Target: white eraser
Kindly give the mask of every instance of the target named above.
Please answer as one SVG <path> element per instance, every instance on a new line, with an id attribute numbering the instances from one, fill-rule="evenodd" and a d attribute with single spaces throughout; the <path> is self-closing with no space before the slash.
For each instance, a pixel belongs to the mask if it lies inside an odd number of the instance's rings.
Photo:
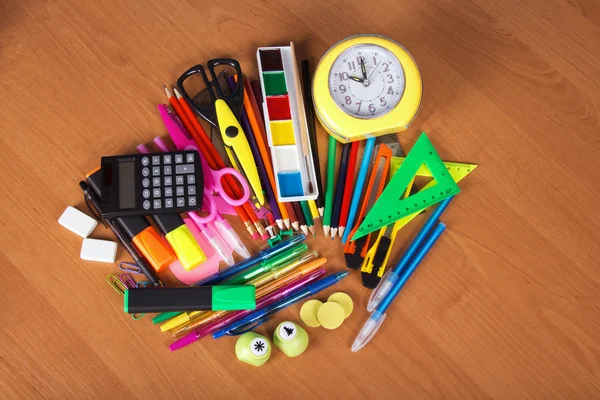
<path id="1" fill-rule="evenodd" d="M 81 259 L 100 262 L 111 263 L 115 262 L 117 250 L 117 243 L 110 241 L 86 238 L 83 241 L 80 255 Z"/>
<path id="2" fill-rule="evenodd" d="M 95 228 L 98 222 L 93 218 L 69 205 L 58 220 L 59 224 L 73 232 L 78 235 L 84 238 L 88 237 Z"/>

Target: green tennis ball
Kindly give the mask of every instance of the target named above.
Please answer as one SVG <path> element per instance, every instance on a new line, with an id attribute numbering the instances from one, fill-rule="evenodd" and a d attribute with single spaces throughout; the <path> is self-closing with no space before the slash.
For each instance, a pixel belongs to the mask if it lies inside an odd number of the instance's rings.
<path id="1" fill-rule="evenodd" d="M 236 343 L 235 349 L 236 357 L 241 361 L 256 366 L 260 366 L 266 363 L 270 357 L 271 353 L 271 345 L 266 337 L 253 332 L 247 332 L 240 336 Z"/>
<path id="2" fill-rule="evenodd" d="M 295 357 L 303 353 L 306 349 L 308 347 L 309 339 L 308 333 L 299 325 L 289 321 L 284 321 L 276 328 L 273 339 L 274 345 L 287 355 L 289 357 Z"/>

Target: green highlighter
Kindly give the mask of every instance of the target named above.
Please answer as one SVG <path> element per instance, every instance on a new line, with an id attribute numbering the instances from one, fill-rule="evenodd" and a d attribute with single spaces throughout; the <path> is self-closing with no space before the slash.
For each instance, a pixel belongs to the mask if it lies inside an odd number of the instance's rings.
<path id="1" fill-rule="evenodd" d="M 237 285 L 244 284 L 256 277 L 267 272 L 268 272 L 277 267 L 288 263 L 299 257 L 304 252 L 308 250 L 308 246 L 305 244 L 300 244 L 277 256 L 268 260 L 266 260 L 259 264 L 221 283 L 231 285 Z"/>
<path id="2" fill-rule="evenodd" d="M 133 288 L 125 291 L 124 300 L 124 310 L 128 313 L 146 313 L 170 311 L 179 311 L 230 310 L 252 310 L 256 308 L 255 286 L 251 285 L 241 285 L 235 286 L 220 285 L 216 286 L 204 286 L 157 288 Z"/>

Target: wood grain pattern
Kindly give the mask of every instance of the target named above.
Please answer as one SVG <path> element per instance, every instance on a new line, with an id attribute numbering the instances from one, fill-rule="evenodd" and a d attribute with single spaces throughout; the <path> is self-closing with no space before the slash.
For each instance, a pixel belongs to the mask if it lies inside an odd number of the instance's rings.
<path id="1" fill-rule="evenodd" d="M 398 398 L 560 398 L 579 399 L 600 397 L 600 237 L 599 233 L 600 161 L 600 2 L 596 0 L 406 0 L 395 2 L 347 2 L 262 0 L 257 2 L 1 0 L 0 11 L 0 261 L 3 284 L 0 293 L 0 398 Z M 103 280 L 116 266 L 84 262 L 78 258 L 81 240 L 55 222 L 68 204 L 84 209 L 77 181 L 98 163 L 100 155 L 134 151 L 136 145 L 166 133 L 154 105 L 166 102 L 161 84 L 171 84 L 190 65 L 226 55 L 239 59 L 246 74 L 256 78 L 255 49 L 295 41 L 299 59 L 309 58 L 313 66 L 329 47 L 350 34 L 377 32 L 399 41 L 413 54 L 421 69 L 425 86 L 423 107 L 414 125 L 400 137 L 407 149 L 425 129 L 444 160 L 474 162 L 481 166 L 461 184 L 463 191 L 442 218 L 449 228 L 391 308 L 383 328 L 366 348 L 354 355 L 349 347 L 366 316 L 367 295 L 355 273 L 334 289 L 347 291 L 355 299 L 355 312 L 336 332 L 309 328 L 310 348 L 301 358 L 289 359 L 276 350 L 267 365 L 256 369 L 235 360 L 234 339 L 204 340 L 177 353 L 168 353 L 169 340 L 146 318 L 136 322 L 122 312 L 122 301 Z M 319 236 L 307 243 L 330 259 L 330 270 L 343 270 L 342 245 Z M 283 312 L 257 331 L 270 336 L 278 321 L 298 319 L 298 305 Z M 392 259 L 397 259 L 407 241 L 418 228 L 418 222 L 401 231 Z M 110 232 L 98 227 L 93 237 L 110 238 Z M 326 134 L 319 128 L 319 148 L 326 149 Z M 321 166 L 326 165 L 326 153 L 321 151 Z M 248 243 L 255 251 L 260 243 Z"/>

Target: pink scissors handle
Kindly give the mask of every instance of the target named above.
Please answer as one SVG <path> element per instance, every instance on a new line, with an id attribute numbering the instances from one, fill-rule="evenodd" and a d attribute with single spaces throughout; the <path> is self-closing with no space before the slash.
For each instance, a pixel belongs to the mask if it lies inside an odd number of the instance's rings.
<path id="1" fill-rule="evenodd" d="M 213 184 L 213 190 L 219 193 L 219 194 L 225 201 L 231 205 L 236 207 L 241 206 L 247 202 L 250 196 L 250 191 L 249 186 L 246 180 L 241 173 L 233 168 L 226 167 L 217 171 L 214 170 L 210 170 L 214 181 Z M 230 175 L 234 177 L 242 186 L 243 194 L 240 199 L 234 199 L 229 196 L 225 191 L 222 186 L 221 181 L 226 175 Z"/>

